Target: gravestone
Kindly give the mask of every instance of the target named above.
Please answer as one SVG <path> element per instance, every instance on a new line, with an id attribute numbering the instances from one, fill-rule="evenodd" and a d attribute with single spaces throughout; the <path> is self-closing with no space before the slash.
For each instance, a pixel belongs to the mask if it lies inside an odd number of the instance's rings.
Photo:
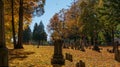
<path id="1" fill-rule="evenodd" d="M 72 62 L 73 60 L 73 58 L 71 54 L 67 53 L 65 54 L 66 56 L 66 60 L 68 60 Z"/>
<path id="2" fill-rule="evenodd" d="M 96 45 L 94 45 L 92 49 L 98 52 L 100 52 L 100 48 Z"/>
<path id="3" fill-rule="evenodd" d="M 59 39 L 57 39 L 56 41 L 55 39 L 54 46 L 54 51 L 53 58 L 51 60 L 51 64 L 54 65 L 54 64 L 63 65 L 65 64 L 65 60 L 62 53 L 62 45 L 63 41 Z"/>
<path id="4" fill-rule="evenodd" d="M 116 45 L 115 50 L 115 60 L 119 62 L 120 62 L 120 50 L 118 49 L 119 47 L 118 48 L 119 43 L 117 42 L 114 44 Z"/>
<path id="5" fill-rule="evenodd" d="M 80 61 L 76 63 L 76 67 L 85 67 L 85 63 L 81 60 Z"/>
<path id="6" fill-rule="evenodd" d="M 72 55 L 70 55 L 70 56 L 70 60 L 72 63 L 73 59 Z"/>
<path id="7" fill-rule="evenodd" d="M 119 51 L 115 51 L 115 60 L 119 62 L 120 62 L 120 49 Z"/>

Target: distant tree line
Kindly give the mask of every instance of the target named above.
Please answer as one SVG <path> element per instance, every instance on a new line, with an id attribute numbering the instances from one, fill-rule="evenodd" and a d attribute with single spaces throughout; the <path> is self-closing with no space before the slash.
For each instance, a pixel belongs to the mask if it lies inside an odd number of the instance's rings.
<path id="1" fill-rule="evenodd" d="M 44 26 L 41 20 L 39 24 L 39 26 L 36 22 L 34 26 L 33 33 L 31 30 L 29 26 L 23 31 L 23 43 L 26 44 L 31 44 L 29 43 L 36 44 L 40 44 L 38 45 L 45 43 L 43 42 L 47 42 L 47 35 L 44 29 Z"/>

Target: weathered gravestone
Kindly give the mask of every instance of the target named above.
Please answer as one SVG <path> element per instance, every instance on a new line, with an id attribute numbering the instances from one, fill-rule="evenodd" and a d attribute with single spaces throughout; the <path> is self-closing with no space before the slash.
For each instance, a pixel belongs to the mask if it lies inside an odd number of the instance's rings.
<path id="1" fill-rule="evenodd" d="M 63 41 L 59 39 L 57 39 L 56 41 L 55 39 L 54 46 L 54 51 L 53 58 L 51 60 L 51 64 L 54 65 L 54 64 L 63 65 L 65 64 L 65 59 L 63 58 L 62 49 L 62 45 Z"/>
<path id="2" fill-rule="evenodd" d="M 81 60 L 80 61 L 76 63 L 76 67 L 85 67 L 85 63 Z"/>
<path id="3" fill-rule="evenodd" d="M 120 44 L 120 38 L 115 38 L 114 41 L 113 49 L 112 50 L 108 49 L 106 50 L 111 53 L 115 53 L 118 52 L 118 47 Z"/>
<path id="4" fill-rule="evenodd" d="M 120 62 L 120 51 L 118 46 L 119 44 L 117 41 L 115 44 L 115 60 L 119 62 Z"/>
<path id="5" fill-rule="evenodd" d="M 66 56 L 66 60 L 68 60 L 72 62 L 73 60 L 73 58 L 71 54 L 67 53 L 65 54 Z"/>
<path id="6" fill-rule="evenodd" d="M 96 52 L 100 52 L 100 47 L 99 49 L 98 45 L 94 45 L 92 49 L 93 50 L 98 51 Z"/>
<path id="7" fill-rule="evenodd" d="M 115 60 L 119 62 L 120 62 L 120 49 L 119 51 L 115 51 Z"/>

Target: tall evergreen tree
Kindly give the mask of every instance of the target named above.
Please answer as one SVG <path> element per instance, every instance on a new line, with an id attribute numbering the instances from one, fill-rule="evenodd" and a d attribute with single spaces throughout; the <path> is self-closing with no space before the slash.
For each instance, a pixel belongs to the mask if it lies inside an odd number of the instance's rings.
<path id="1" fill-rule="evenodd" d="M 41 20 L 40 23 L 38 27 L 38 35 L 39 45 L 40 43 L 40 42 L 48 40 L 47 39 L 47 35 L 44 29 L 44 26 Z"/>
<path id="2" fill-rule="evenodd" d="M 37 34 L 38 30 L 37 32 L 38 25 L 39 24 L 35 23 L 34 28 L 32 35 L 32 39 L 33 41 L 37 41 Z"/>
<path id="3" fill-rule="evenodd" d="M 29 43 L 31 39 L 31 30 L 29 26 L 28 25 L 28 29 L 27 27 L 23 32 L 23 43 L 29 44 Z"/>
<path id="4" fill-rule="evenodd" d="M 47 39 L 47 35 L 44 29 L 44 24 L 43 26 L 42 20 L 38 26 L 37 23 L 35 23 L 33 33 L 32 39 L 36 42 L 38 42 L 40 45 L 40 42 L 48 40 Z"/>

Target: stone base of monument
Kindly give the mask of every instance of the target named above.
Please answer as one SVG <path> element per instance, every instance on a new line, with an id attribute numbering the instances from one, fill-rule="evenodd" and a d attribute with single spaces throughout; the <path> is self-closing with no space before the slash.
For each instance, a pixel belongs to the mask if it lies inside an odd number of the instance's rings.
<path id="1" fill-rule="evenodd" d="M 6 48 L 0 48 L 0 67 L 8 67 L 8 49 Z"/>
<path id="2" fill-rule="evenodd" d="M 65 60 L 62 55 L 54 55 L 52 59 L 51 60 L 51 64 L 53 65 L 57 65 L 55 64 L 60 65 L 64 65 L 65 64 Z"/>

